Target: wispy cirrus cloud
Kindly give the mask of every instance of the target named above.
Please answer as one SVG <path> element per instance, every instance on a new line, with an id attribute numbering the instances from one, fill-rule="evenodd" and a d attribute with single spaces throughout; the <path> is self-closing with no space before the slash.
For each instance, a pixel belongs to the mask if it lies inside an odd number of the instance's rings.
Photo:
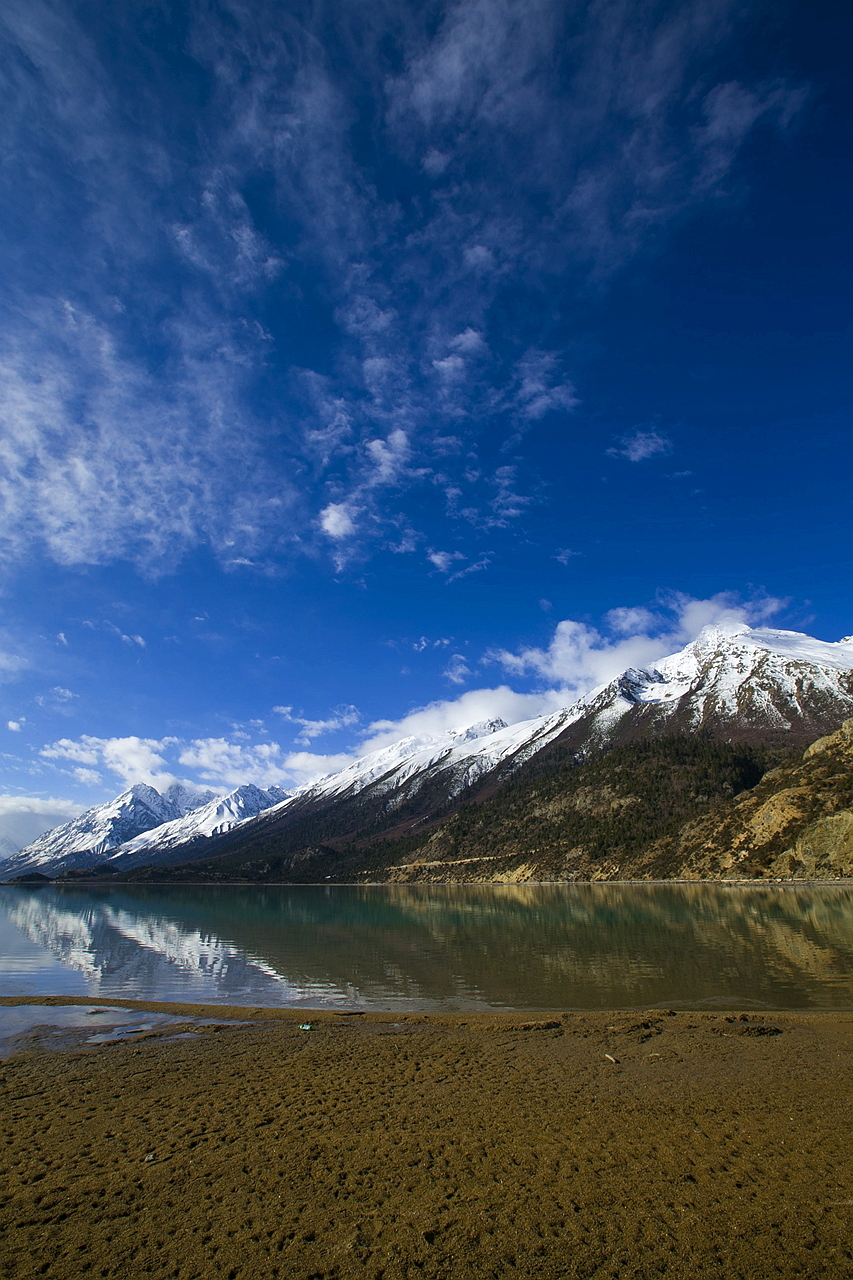
<path id="1" fill-rule="evenodd" d="M 234 379 L 223 373 L 220 361 L 227 363 L 228 336 L 207 334 L 206 350 L 188 350 L 186 331 L 172 350 L 173 378 L 159 387 L 139 355 L 121 351 L 109 326 L 62 300 L 21 319 L 0 360 L 0 497 L 6 516 L 2 538 L 7 557 L 29 544 L 41 545 L 60 564 L 103 563 L 119 557 L 160 568 L 195 545 L 211 544 L 225 560 L 266 547 L 290 500 L 287 484 L 271 475 L 253 431 L 247 428 L 239 448 L 234 448 Z M 236 419 L 245 428 L 244 411 Z"/>
<path id="2" fill-rule="evenodd" d="M 330 554 L 340 568 L 380 545 L 405 553 L 438 539 L 400 509 L 414 489 L 437 485 L 448 494 L 444 523 L 466 528 L 522 519 L 532 496 L 523 486 L 501 497 L 504 462 L 494 451 L 549 415 L 571 415 L 579 399 L 561 346 L 594 290 L 692 209 L 730 192 L 738 154 L 756 128 L 789 129 L 804 95 L 782 82 L 743 84 L 713 67 L 750 11 L 732 0 L 688 0 L 675 8 L 648 0 L 630 9 L 613 0 L 578 11 L 549 0 L 457 0 L 430 14 L 414 5 L 342 4 L 333 32 L 321 6 L 309 3 L 298 16 L 270 1 L 187 6 L 179 35 L 197 77 L 152 83 L 117 50 L 105 26 L 62 5 L 11 0 L 3 14 L 8 47 L 1 128 L 11 166 L 3 221 L 11 308 L 0 324 L 6 347 L 0 368 L 5 556 L 17 560 L 34 546 L 67 566 L 125 559 L 161 573 L 196 548 L 209 547 L 226 567 L 261 565 L 296 553 Z M 528 319 L 557 278 L 563 295 L 558 338 Z M 511 295 L 516 321 L 501 302 Z"/>
<path id="3" fill-rule="evenodd" d="M 287 721 L 297 724 L 301 727 L 295 741 L 299 743 L 310 743 L 313 739 L 357 725 L 362 717 L 355 706 L 347 705 L 338 708 L 327 718 L 311 719 L 293 714 L 293 708 L 288 706 L 274 706 L 273 711 Z"/>
<path id="4" fill-rule="evenodd" d="M 618 439 L 617 443 L 607 450 L 608 455 L 622 458 L 635 463 L 659 455 L 667 454 L 673 449 L 672 441 L 657 429 L 651 428 L 637 428 Z"/>

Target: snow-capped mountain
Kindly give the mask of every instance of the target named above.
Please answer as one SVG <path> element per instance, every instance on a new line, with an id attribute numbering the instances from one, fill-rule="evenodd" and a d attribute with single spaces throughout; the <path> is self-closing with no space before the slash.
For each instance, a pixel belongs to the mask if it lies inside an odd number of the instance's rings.
<path id="1" fill-rule="evenodd" d="M 89 867 L 109 856 L 110 852 L 128 840 L 174 820 L 183 818 L 196 807 L 208 804 L 215 794 L 208 790 L 195 791 L 176 783 L 162 794 L 148 784 L 138 783 L 112 800 L 92 808 L 79 817 L 50 830 L 22 850 L 16 852 L 3 863 L 3 873 L 6 878 L 33 871 L 54 875 L 63 870 Z"/>
<path id="2" fill-rule="evenodd" d="M 240 787 L 225 797 L 204 796 L 207 803 L 186 809 L 193 796 L 168 798 L 142 785 L 44 836 L 3 864 L 5 877 L 36 869 L 49 874 L 106 860 L 116 870 L 146 865 L 165 865 L 241 851 L 339 840 L 349 842 L 387 832 L 406 834 L 478 795 L 497 790 L 529 759 L 541 752 L 545 768 L 551 747 L 580 759 L 593 750 L 648 736 L 687 732 L 728 740 L 804 745 L 853 715 L 853 637 L 829 644 L 795 632 L 740 626 L 709 626 L 687 647 L 645 669 L 629 669 L 561 711 L 510 726 L 497 719 L 440 734 L 406 738 L 376 751 L 290 795 L 278 788 Z"/>
<path id="3" fill-rule="evenodd" d="M 591 751 L 648 736 L 686 732 L 727 740 L 804 745 L 853 715 L 853 638 L 829 644 L 798 633 L 741 626 L 710 626 L 682 650 L 645 669 L 630 669 L 556 713 L 510 726 L 495 720 L 430 738 L 408 738 L 381 749 L 324 778 L 212 842 L 210 852 L 266 859 L 288 849 L 339 841 L 345 844 L 386 834 L 413 835 L 460 803 L 501 788 L 527 760 L 541 752 L 544 769 L 553 750 L 582 759 Z M 205 855 L 198 846 L 173 848 L 168 861 L 195 860 Z"/>
<path id="4" fill-rule="evenodd" d="M 629 669 L 561 711 L 509 726 L 499 719 L 428 738 L 407 738 L 371 754 L 305 788 L 267 815 L 267 819 L 346 799 L 383 797 L 385 813 L 392 813 L 440 778 L 443 799 L 451 799 L 504 765 L 513 770 L 558 738 L 578 739 L 579 749 L 602 745 L 642 725 L 647 732 L 705 731 L 722 736 L 783 736 L 794 733 L 807 742 L 853 713 L 853 638 L 834 643 L 820 642 L 800 633 L 741 627 L 706 627 L 694 642 L 648 669 Z"/>
<path id="5" fill-rule="evenodd" d="M 406 738 L 363 757 L 344 769 L 300 790 L 290 799 L 288 808 L 303 808 L 317 801 L 340 800 L 369 792 L 373 797 L 385 797 L 385 811 L 391 812 L 410 800 L 432 780 L 440 775 L 446 797 L 454 797 L 505 761 L 512 759 L 519 764 L 559 735 L 570 721 L 571 710 L 562 710 L 548 716 L 540 717 L 509 726 L 501 719 L 485 721 L 463 730 L 452 730 L 442 734 Z"/>
<path id="6" fill-rule="evenodd" d="M 853 712 L 853 637 L 824 643 L 797 632 L 742 626 L 708 626 L 682 650 L 645 669 L 630 669 L 581 700 L 582 713 L 573 737 L 588 735 L 591 745 L 652 733 L 687 731 L 731 739 L 804 744 L 836 727 Z"/>
<path id="7" fill-rule="evenodd" d="M 173 848 L 224 833 L 239 823 L 287 799 L 291 794 L 275 786 L 263 790 L 250 783 L 236 789 L 222 798 L 217 798 L 185 815 L 143 833 L 124 843 L 108 857 L 110 865 L 120 871 L 138 865 L 152 865 L 170 861 Z"/>
<path id="8" fill-rule="evenodd" d="M 167 865 L 176 861 L 206 856 L 202 840 L 250 825 L 248 820 L 256 814 L 288 822 L 339 804 L 346 810 L 349 802 L 363 815 L 366 806 L 378 806 L 387 817 L 432 788 L 446 802 L 507 762 L 520 763 L 564 731 L 567 712 L 561 712 L 508 727 L 500 718 L 440 734 L 409 737 L 362 757 L 348 767 L 290 795 L 279 788 L 259 789 L 248 785 L 180 822 L 170 822 L 120 846 L 109 858 L 110 866 L 120 870 L 143 865 Z"/>

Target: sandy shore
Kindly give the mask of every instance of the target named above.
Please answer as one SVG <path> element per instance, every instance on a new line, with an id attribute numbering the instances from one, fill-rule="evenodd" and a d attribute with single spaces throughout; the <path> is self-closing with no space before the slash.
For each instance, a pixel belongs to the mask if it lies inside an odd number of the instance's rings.
<path id="1" fill-rule="evenodd" d="M 135 1006 L 192 1016 L 249 1017 L 245 1027 L 200 1028 L 176 1040 L 174 1027 L 111 1045 L 84 1045 L 85 1032 L 68 1032 L 51 1052 L 38 1032 L 22 1036 L 13 1055 L 0 1063 L 3 1145 L 0 1160 L 0 1274 L 5 1277 L 327 1278 L 480 1277 L 849 1277 L 853 1272 L 853 1014 L 570 1014 L 547 1016 L 356 1016 L 142 1004 Z"/>

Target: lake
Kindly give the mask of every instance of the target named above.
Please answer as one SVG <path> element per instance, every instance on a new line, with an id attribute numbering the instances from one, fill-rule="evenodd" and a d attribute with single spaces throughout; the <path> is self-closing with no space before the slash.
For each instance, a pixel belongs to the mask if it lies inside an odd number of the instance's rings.
<path id="1" fill-rule="evenodd" d="M 853 1007 L 853 888 L 833 885 L 777 886 L 567 884 L 547 885 L 184 887 L 161 886 L 0 888 L 0 995 L 56 995 L 231 1004 L 402 1010 L 579 1009 L 650 1007 L 792 1009 Z"/>

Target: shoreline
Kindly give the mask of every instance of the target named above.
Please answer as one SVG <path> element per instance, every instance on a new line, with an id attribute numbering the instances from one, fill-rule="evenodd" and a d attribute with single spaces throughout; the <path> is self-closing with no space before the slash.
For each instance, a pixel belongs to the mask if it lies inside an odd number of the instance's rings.
<path id="1" fill-rule="evenodd" d="M 682 885 L 686 886 L 715 885 L 750 887 L 853 886 L 853 877 L 821 878 L 769 878 L 755 879 L 733 878 L 683 878 L 627 880 L 619 879 L 524 880 L 486 880 L 384 881 L 327 881 L 307 882 L 229 880 L 213 881 L 165 880 L 159 881 L 149 880 L 117 881 L 112 877 L 76 880 L 47 880 L 42 883 L 22 883 L 18 881 L 0 881 L 0 886 L 26 889 L 108 887 L 125 888 L 129 886 L 187 888 L 279 887 L 296 888 L 320 887 L 325 888 L 349 887 L 425 889 L 436 887 L 503 887 L 538 887 L 603 885 L 612 886 L 653 886 Z"/>
<path id="2" fill-rule="evenodd" d="M 308 1016 L 317 1024 L 335 1025 L 344 1019 L 363 1019 L 371 1023 L 427 1026 L 465 1027 L 481 1024 L 484 1029 L 516 1026 L 520 1020 L 532 1024 L 547 1019 L 666 1016 L 672 1013 L 711 1018 L 748 1015 L 758 1018 L 839 1019 L 853 1023 L 853 1005 L 819 1008 L 813 1007 L 736 1006 L 697 1004 L 691 1005 L 676 1001 L 647 1004 L 585 1008 L 563 1006 L 484 1010 L 393 1010 L 363 1007 L 303 1006 L 217 1004 L 186 1001 L 163 1001 L 117 997 L 47 995 L 0 996 L 0 1008 L 39 1007 L 50 1008 L 87 1007 L 125 1009 L 195 1018 L 213 1017 L 254 1022 L 301 1022 Z"/>

